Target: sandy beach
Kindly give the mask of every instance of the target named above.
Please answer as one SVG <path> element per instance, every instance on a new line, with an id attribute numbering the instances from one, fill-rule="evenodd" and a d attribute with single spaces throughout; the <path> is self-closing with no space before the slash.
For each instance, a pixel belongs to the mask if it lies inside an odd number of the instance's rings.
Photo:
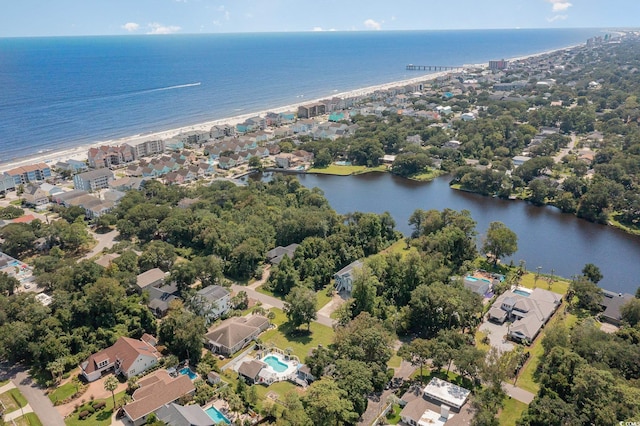
<path id="1" fill-rule="evenodd" d="M 268 112 L 280 113 L 290 111 L 296 111 L 299 106 L 334 97 L 344 98 L 361 96 L 365 96 L 379 90 L 384 90 L 392 87 L 431 81 L 439 77 L 452 73 L 452 71 L 443 71 L 427 74 L 423 74 L 418 77 L 371 86 L 340 93 L 331 93 L 319 98 L 260 111 L 256 111 L 239 115 L 213 120 L 197 124 L 162 131 L 145 133 L 117 139 L 94 141 L 71 148 L 62 150 L 57 150 L 25 157 L 0 164 L 0 172 L 17 167 L 40 162 L 45 162 L 53 166 L 56 162 L 72 159 L 83 161 L 87 160 L 87 151 L 92 147 L 97 147 L 103 145 L 120 145 L 126 143 L 133 143 L 145 140 L 160 139 L 168 139 L 181 133 L 189 131 L 208 131 L 212 127 L 216 125 L 228 124 L 233 126 L 244 121 L 249 118 L 259 115 L 263 116 Z M 583 43 L 509 59 L 507 61 L 519 61 L 553 53 L 558 51 L 575 48 L 584 44 Z M 488 68 L 488 63 L 468 65 L 467 66 L 482 68 Z"/>

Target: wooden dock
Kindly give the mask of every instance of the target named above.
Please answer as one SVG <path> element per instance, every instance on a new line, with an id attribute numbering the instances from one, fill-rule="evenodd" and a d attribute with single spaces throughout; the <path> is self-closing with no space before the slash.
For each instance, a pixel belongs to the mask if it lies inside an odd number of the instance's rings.
<path id="1" fill-rule="evenodd" d="M 464 68 L 460 66 L 451 66 L 429 65 L 416 65 L 410 64 L 406 66 L 406 70 L 411 71 L 460 71 Z"/>

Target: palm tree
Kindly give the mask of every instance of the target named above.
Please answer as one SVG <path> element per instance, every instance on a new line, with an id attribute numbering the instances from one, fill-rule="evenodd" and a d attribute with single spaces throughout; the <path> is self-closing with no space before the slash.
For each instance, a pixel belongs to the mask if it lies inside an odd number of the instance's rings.
<path id="1" fill-rule="evenodd" d="M 291 347 L 287 347 L 285 350 L 285 353 L 287 357 L 287 361 L 288 360 L 293 352 L 293 349 Z"/>
<path id="2" fill-rule="evenodd" d="M 115 399 L 115 395 L 114 393 L 117 388 L 119 384 L 119 382 L 115 376 L 111 375 L 105 379 L 104 384 L 104 389 L 111 392 L 112 393 L 113 403 L 114 410 L 115 410 L 116 404 Z"/>

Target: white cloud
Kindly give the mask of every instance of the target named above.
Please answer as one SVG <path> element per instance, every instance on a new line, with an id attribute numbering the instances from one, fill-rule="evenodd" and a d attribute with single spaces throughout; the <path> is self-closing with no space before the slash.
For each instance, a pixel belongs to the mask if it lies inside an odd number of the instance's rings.
<path id="1" fill-rule="evenodd" d="M 151 34 L 155 35 L 162 34 L 172 34 L 177 32 L 181 30 L 181 27 L 177 26 L 169 25 L 171 26 L 166 26 L 162 24 L 155 22 L 157 23 L 151 23 L 147 25 L 148 29 L 147 34 Z"/>
<path id="2" fill-rule="evenodd" d="M 378 22 L 372 19 L 368 19 L 364 21 L 364 24 L 367 29 L 376 30 L 380 30 L 381 28 L 381 23 Z"/>
<path id="3" fill-rule="evenodd" d="M 566 20 L 568 17 L 568 15 L 556 15 L 554 16 L 546 19 L 546 20 L 551 23 L 559 20 Z"/>
<path id="4" fill-rule="evenodd" d="M 573 4 L 565 0 L 546 0 L 547 2 L 552 4 L 552 11 L 554 12 L 558 12 L 565 11 L 571 7 L 572 5 Z"/>
<path id="5" fill-rule="evenodd" d="M 133 32 L 138 30 L 140 26 L 139 25 L 139 24 L 133 22 L 129 22 L 121 26 L 121 28 L 129 32 Z"/>
<path id="6" fill-rule="evenodd" d="M 391 21 L 395 21 L 396 20 L 396 16 L 392 16 L 391 19 Z"/>
<path id="7" fill-rule="evenodd" d="M 312 31 L 316 32 L 320 32 L 324 31 L 322 27 L 313 27 Z"/>

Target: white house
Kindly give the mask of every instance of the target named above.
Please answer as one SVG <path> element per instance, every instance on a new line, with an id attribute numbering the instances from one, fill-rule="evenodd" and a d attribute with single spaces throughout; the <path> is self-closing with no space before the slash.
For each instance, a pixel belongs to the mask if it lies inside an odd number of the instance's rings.
<path id="1" fill-rule="evenodd" d="M 199 290 L 194 298 L 194 303 L 197 307 L 197 314 L 204 316 L 209 320 L 214 320 L 227 312 L 230 308 L 230 292 L 224 287 L 217 285 L 212 285 Z"/>
<path id="2" fill-rule="evenodd" d="M 161 356 L 155 347 L 156 339 L 146 333 L 140 340 L 124 337 L 120 337 L 112 346 L 93 354 L 80 365 L 83 375 L 87 381 L 91 382 L 100 378 L 103 372 L 113 368 L 115 374 L 122 374 L 128 378 L 140 374 L 146 370 L 156 365 L 158 360 Z"/>

